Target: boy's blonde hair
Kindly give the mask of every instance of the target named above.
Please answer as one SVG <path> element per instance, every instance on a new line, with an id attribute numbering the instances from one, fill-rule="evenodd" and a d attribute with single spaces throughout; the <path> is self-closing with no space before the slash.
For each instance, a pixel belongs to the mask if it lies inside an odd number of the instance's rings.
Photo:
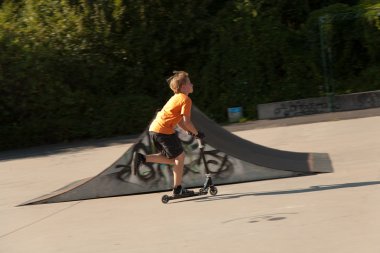
<path id="1" fill-rule="evenodd" d="M 173 71 L 173 73 L 174 75 L 168 78 L 167 81 L 170 87 L 173 91 L 175 93 L 179 93 L 181 89 L 181 87 L 189 82 L 190 82 L 190 80 L 187 72 L 183 71 Z"/>

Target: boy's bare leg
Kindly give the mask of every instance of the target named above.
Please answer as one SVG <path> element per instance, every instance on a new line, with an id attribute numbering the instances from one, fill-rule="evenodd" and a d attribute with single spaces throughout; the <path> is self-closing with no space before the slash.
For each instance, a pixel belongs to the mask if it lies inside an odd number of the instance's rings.
<path id="1" fill-rule="evenodd" d="M 185 158 L 185 154 L 183 151 L 179 156 L 173 159 L 170 159 L 166 157 L 159 153 L 158 154 L 146 155 L 145 158 L 147 163 L 157 163 L 174 165 L 173 168 L 174 184 L 174 188 L 177 186 L 181 185 L 182 181 L 184 162 Z"/>
<path id="2" fill-rule="evenodd" d="M 174 180 L 174 188 L 177 186 L 181 185 L 182 181 L 183 170 L 185 157 L 185 153 L 183 151 L 179 156 L 175 158 L 175 162 L 173 170 Z"/>
<path id="3" fill-rule="evenodd" d="M 147 155 L 145 156 L 147 164 L 148 163 L 156 163 L 167 164 L 174 165 L 175 163 L 175 159 L 170 159 L 164 156 L 160 153 L 156 154 Z"/>

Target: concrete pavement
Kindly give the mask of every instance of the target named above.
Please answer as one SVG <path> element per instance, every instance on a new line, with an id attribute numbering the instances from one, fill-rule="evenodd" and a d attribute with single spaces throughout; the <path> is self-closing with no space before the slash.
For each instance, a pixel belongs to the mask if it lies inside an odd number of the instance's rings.
<path id="1" fill-rule="evenodd" d="M 371 117 L 240 131 L 234 133 L 258 144 L 289 151 L 329 152 L 336 172 L 320 175 L 219 186 L 219 195 L 215 197 L 208 196 L 171 202 L 165 206 L 161 202 L 161 193 L 139 195 L 32 206 L 14 207 L 24 201 L 57 189 L 75 180 L 95 175 L 119 157 L 131 144 L 127 143 L 95 148 L 83 148 L 70 151 L 22 158 L 4 160 L 0 162 L 0 252 L 12 253 L 27 252 L 51 253 L 60 252 L 188 252 L 249 252 L 272 253 L 276 252 L 309 253 L 331 252 L 338 253 L 380 253 L 380 217 L 380 116 Z"/>

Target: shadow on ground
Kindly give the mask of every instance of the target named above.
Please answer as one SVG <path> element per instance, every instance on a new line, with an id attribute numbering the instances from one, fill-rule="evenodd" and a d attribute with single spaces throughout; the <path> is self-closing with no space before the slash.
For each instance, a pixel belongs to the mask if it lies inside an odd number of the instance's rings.
<path id="1" fill-rule="evenodd" d="M 0 161 L 12 160 L 16 159 L 37 157 L 53 155 L 64 153 L 76 152 L 87 149 L 106 147 L 114 145 L 119 145 L 126 144 L 135 143 L 139 135 L 130 135 L 132 136 L 123 137 L 111 138 L 95 140 L 81 141 L 71 143 L 63 144 L 54 144 L 28 148 L 22 149 L 17 150 L 5 151 L 0 152 Z"/>
<path id="2" fill-rule="evenodd" d="M 181 201 L 171 202 L 172 203 L 178 203 L 190 201 L 199 202 L 222 200 L 235 199 L 244 197 L 257 196 L 267 196 L 293 194 L 297 194 L 315 192 L 333 190 L 348 188 L 363 187 L 376 185 L 380 185 L 380 181 L 371 181 L 367 182 L 360 182 L 340 184 L 328 185 L 324 185 L 312 186 L 308 188 L 301 189 L 287 190 L 280 191 L 262 192 L 239 193 L 229 194 L 222 194 L 215 196 L 208 196 L 197 198 L 186 199 Z"/>

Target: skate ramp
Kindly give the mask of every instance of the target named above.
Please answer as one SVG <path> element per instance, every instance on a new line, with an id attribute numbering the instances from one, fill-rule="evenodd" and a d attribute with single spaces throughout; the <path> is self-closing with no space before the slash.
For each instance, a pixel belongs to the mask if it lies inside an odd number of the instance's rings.
<path id="1" fill-rule="evenodd" d="M 333 171 L 331 161 L 328 154 L 320 153 L 301 153 L 276 150 L 249 142 L 227 131 L 208 118 L 198 109 L 194 107 L 192 115 L 194 125 L 206 134 L 206 140 L 205 156 L 215 184 L 226 184 L 291 177 Z M 40 204 L 119 196 L 152 192 L 167 191 L 172 188 L 172 171 L 169 165 L 155 164 L 148 164 L 141 167 L 136 173 L 132 173 L 131 164 L 133 152 L 150 153 L 155 153 L 156 151 L 146 129 L 135 144 L 131 147 L 115 162 L 99 174 L 91 178 L 79 180 L 53 192 L 26 202 L 20 205 Z M 190 188 L 203 186 L 205 176 L 205 169 L 200 156 L 197 140 L 178 129 L 177 133 L 182 142 L 186 155 L 183 181 L 185 186 Z"/>
<path id="2" fill-rule="evenodd" d="M 212 146 L 223 152 L 246 162 L 273 169 L 303 172 L 332 172 L 332 165 L 328 154 L 324 153 L 307 153 L 291 152 L 273 149 L 250 142 L 235 135 L 216 124 L 215 122 L 210 119 L 197 108 L 194 108 L 192 117 L 196 127 L 205 133 L 207 143 Z"/>

